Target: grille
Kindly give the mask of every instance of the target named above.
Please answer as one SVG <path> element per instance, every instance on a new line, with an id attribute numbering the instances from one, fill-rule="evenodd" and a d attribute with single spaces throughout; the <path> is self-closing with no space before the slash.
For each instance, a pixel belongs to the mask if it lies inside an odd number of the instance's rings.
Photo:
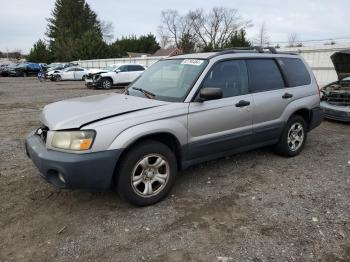
<path id="1" fill-rule="evenodd" d="M 325 100 L 330 104 L 340 106 L 350 106 L 350 93 L 346 92 L 328 92 L 330 93 L 326 94 Z"/>

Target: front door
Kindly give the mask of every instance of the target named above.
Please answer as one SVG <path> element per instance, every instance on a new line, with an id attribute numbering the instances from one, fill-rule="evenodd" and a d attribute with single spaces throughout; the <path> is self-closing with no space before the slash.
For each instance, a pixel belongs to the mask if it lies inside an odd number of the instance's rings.
<path id="1" fill-rule="evenodd" d="M 217 87 L 222 89 L 223 93 L 223 98 L 215 100 L 200 102 L 191 102 L 189 106 L 188 125 L 188 160 L 198 159 L 207 156 L 223 155 L 227 152 L 233 152 L 251 144 L 252 136 L 252 114 L 253 100 L 248 88 L 248 76 L 245 61 L 241 60 L 229 60 L 216 63 L 208 74 L 201 87 Z"/>

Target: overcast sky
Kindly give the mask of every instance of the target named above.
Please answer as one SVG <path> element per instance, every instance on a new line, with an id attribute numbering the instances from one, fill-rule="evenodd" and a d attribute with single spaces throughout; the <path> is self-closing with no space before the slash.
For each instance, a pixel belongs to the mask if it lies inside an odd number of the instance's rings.
<path id="1" fill-rule="evenodd" d="M 161 11 L 169 8 L 176 9 L 181 13 L 186 13 L 190 9 L 202 8 L 209 9 L 215 6 L 220 6 L 238 9 L 242 17 L 253 22 L 254 26 L 248 29 L 248 36 L 254 39 L 260 25 L 265 21 L 271 42 L 280 42 L 287 41 L 288 34 L 295 32 L 300 40 L 338 38 L 350 38 L 349 21 L 350 0 L 295 0 L 291 1 L 273 0 L 183 0 L 172 1 L 162 0 L 134 0 L 130 1 L 104 0 L 87 0 L 100 19 L 112 22 L 114 26 L 114 37 L 120 37 L 124 35 L 155 33 L 160 21 L 160 15 Z M 46 18 L 50 17 L 55 0 L 0 0 L 0 51 L 20 49 L 25 53 L 29 51 L 35 41 L 45 36 L 46 24 Z"/>

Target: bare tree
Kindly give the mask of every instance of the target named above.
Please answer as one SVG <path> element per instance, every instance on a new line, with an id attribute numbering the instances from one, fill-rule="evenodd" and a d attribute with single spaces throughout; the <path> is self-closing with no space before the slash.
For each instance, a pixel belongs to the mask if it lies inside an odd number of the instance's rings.
<path id="1" fill-rule="evenodd" d="M 250 22 L 242 19 L 239 15 L 237 9 L 232 9 L 220 7 L 216 7 L 206 13 L 205 13 L 203 9 L 198 9 L 190 12 L 186 15 L 181 16 L 176 10 L 167 10 L 162 12 L 161 26 L 159 26 L 160 38 L 167 36 L 171 39 L 178 48 L 180 44 L 185 42 L 189 43 L 190 42 L 197 43 L 197 46 L 206 49 L 219 48 L 223 48 L 224 46 L 234 34 L 237 31 L 250 25 Z"/>
<path id="2" fill-rule="evenodd" d="M 296 46 L 298 40 L 298 36 L 297 33 L 291 33 L 290 35 L 289 33 L 288 40 L 288 47 L 292 47 Z"/>
<path id="3" fill-rule="evenodd" d="M 157 32 L 159 36 L 159 43 L 161 48 L 168 48 L 172 45 L 174 45 L 174 44 L 171 39 L 171 38 L 166 30 L 161 26 L 159 26 L 157 30 Z"/>
<path id="4" fill-rule="evenodd" d="M 239 14 L 237 9 L 233 9 L 221 7 L 215 7 L 207 13 L 204 12 L 203 9 L 198 9 L 194 11 L 190 11 L 188 16 L 199 40 L 201 45 L 205 48 L 222 48 L 237 31 L 250 25 L 250 22 L 243 20 Z"/>
<path id="5" fill-rule="evenodd" d="M 262 46 L 269 45 L 269 40 L 270 38 L 267 31 L 267 27 L 265 22 L 263 22 L 260 27 L 258 31 L 257 38 L 256 36 L 256 41 L 259 46 Z"/>
<path id="6" fill-rule="evenodd" d="M 169 10 L 162 11 L 161 16 L 161 23 L 162 23 L 158 28 L 158 33 L 160 34 L 160 38 L 164 40 L 165 39 L 170 40 L 178 47 L 181 40 L 185 35 L 193 35 L 192 32 L 192 28 L 190 24 L 190 21 L 187 16 L 180 16 L 177 10 L 173 10 L 169 9 Z"/>
<path id="7" fill-rule="evenodd" d="M 103 37 L 103 39 L 107 42 L 112 42 L 112 41 L 114 37 L 113 33 L 114 29 L 113 23 L 111 22 L 105 21 L 101 21 L 101 29 Z"/>

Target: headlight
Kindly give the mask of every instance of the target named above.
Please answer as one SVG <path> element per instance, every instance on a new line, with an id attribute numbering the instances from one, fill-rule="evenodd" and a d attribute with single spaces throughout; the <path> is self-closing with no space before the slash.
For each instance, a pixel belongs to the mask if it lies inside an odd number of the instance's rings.
<path id="1" fill-rule="evenodd" d="M 78 151 L 89 150 L 91 147 L 93 143 L 96 133 L 95 131 L 91 130 L 83 130 L 79 131 L 59 131 L 55 132 L 52 141 L 52 147 L 58 148 L 61 149 Z"/>

